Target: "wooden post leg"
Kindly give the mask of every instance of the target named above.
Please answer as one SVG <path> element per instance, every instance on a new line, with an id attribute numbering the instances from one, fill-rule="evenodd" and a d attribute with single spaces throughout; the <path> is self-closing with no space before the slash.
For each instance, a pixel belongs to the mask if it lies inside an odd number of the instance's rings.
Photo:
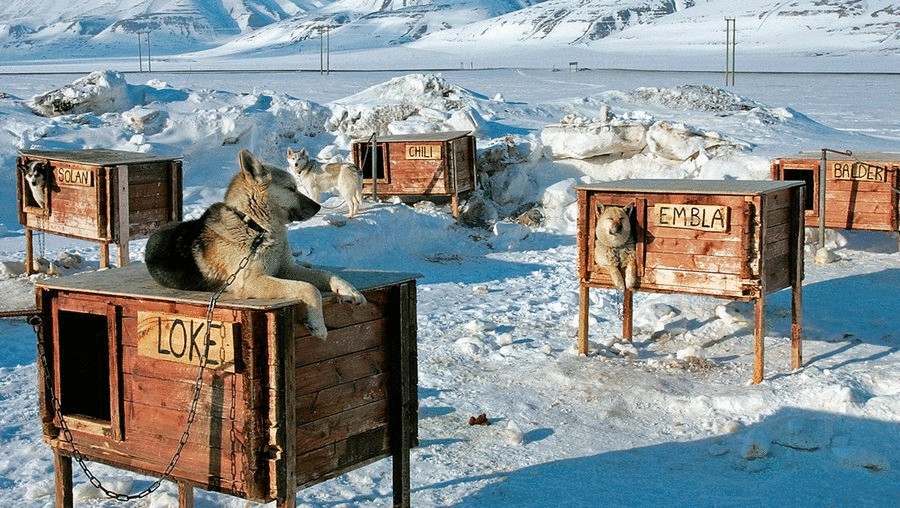
<path id="1" fill-rule="evenodd" d="M 56 508 L 73 508 L 73 503 L 72 462 L 71 458 L 56 452 L 54 456 Z"/>
<path id="2" fill-rule="evenodd" d="M 118 249 L 118 262 L 117 266 L 121 268 L 129 264 L 130 260 L 129 247 L 130 242 L 126 239 L 117 243 Z"/>
<path id="3" fill-rule="evenodd" d="M 283 498 L 278 498 L 276 501 L 276 508 L 296 508 L 296 488 L 289 488 L 289 493 Z"/>
<path id="4" fill-rule="evenodd" d="M 792 318 L 791 341 L 791 366 L 792 370 L 801 368 L 803 364 L 801 330 L 802 332 L 802 289 L 800 281 L 795 281 L 792 290 Z"/>
<path id="5" fill-rule="evenodd" d="M 181 481 L 178 481 L 178 492 L 179 508 L 194 508 L 194 495 L 193 488 L 191 485 Z"/>
<path id="6" fill-rule="evenodd" d="M 100 247 L 100 251 L 99 268 L 109 268 L 109 244 L 105 242 L 101 242 Z"/>
<path id="7" fill-rule="evenodd" d="M 400 413 L 391 417 L 391 423 L 397 427 L 392 437 L 392 472 L 393 504 L 394 508 L 407 508 L 411 507 L 410 492 L 410 478 L 411 472 L 410 451 L 412 447 L 413 425 L 417 424 L 412 405 L 417 404 L 416 367 L 414 344 L 415 340 L 415 288 L 412 282 L 400 286 L 400 325 L 401 329 L 399 346 L 396 350 L 398 354 L 396 365 L 399 377 L 399 385 L 395 384 L 395 396 L 400 402 L 392 407 L 392 411 Z"/>
<path id="8" fill-rule="evenodd" d="M 587 354 L 588 346 L 589 316 L 589 309 L 590 305 L 589 294 L 589 287 L 581 283 L 579 290 L 579 310 L 578 343 L 578 349 L 581 354 Z"/>
<path id="9" fill-rule="evenodd" d="M 459 195 L 454 193 L 451 199 L 451 206 L 452 214 L 455 219 L 459 218 Z"/>
<path id="10" fill-rule="evenodd" d="M 34 263 L 33 254 L 33 230 L 29 228 L 25 228 L 26 253 L 25 256 L 25 271 L 26 275 L 31 275 L 36 272 L 34 272 L 33 263 Z"/>
<path id="11" fill-rule="evenodd" d="M 632 342 L 633 334 L 633 291 L 626 289 L 623 295 L 623 338 L 629 342 Z"/>
<path id="12" fill-rule="evenodd" d="M 765 333 L 764 310 L 764 297 L 761 296 L 756 299 L 755 305 L 754 326 L 754 354 L 753 383 L 756 384 L 762 382 L 764 373 L 764 339 Z"/>

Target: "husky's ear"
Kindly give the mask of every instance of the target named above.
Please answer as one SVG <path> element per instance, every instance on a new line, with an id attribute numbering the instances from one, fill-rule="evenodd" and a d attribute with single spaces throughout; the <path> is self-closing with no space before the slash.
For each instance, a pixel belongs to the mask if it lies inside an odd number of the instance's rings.
<path id="1" fill-rule="evenodd" d="M 597 215 L 601 215 L 603 213 L 604 209 L 604 205 L 601 203 L 597 203 L 595 207 Z"/>
<path id="2" fill-rule="evenodd" d="M 632 213 L 635 207 L 634 203 L 628 203 L 630 204 L 626 205 L 623 209 L 626 215 L 630 216 Z"/>
<path id="3" fill-rule="evenodd" d="M 292 157 L 294 156 L 294 152 L 293 152 L 292 148 L 288 147 L 287 151 L 287 155 L 288 157 Z"/>
<path id="4" fill-rule="evenodd" d="M 298 153 L 303 156 L 307 155 L 307 151 L 306 151 L 305 147 L 304 147 L 300 149 Z"/>
<path id="5" fill-rule="evenodd" d="M 239 155 L 239 161 L 241 169 L 247 176 L 257 180 L 261 180 L 267 176 L 269 172 L 265 166 L 257 160 L 249 150 L 243 148 Z"/>

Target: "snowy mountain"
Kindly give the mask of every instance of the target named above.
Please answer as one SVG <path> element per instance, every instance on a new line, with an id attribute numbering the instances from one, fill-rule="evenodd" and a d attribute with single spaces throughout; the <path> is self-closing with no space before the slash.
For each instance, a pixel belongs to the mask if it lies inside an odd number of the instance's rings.
<path id="1" fill-rule="evenodd" d="M 736 20 L 738 46 L 745 69 L 766 70 L 769 55 L 797 57 L 834 56 L 846 59 L 844 69 L 852 68 L 855 54 L 881 55 L 885 69 L 895 68 L 900 50 L 900 3 L 888 1 L 821 0 L 814 2 L 694 0 L 228 0 L 83 1 L 71 6 L 32 0 L 23 0 L 0 6 L 0 43 L 5 63 L 49 59 L 131 57 L 149 37 L 155 55 L 183 56 L 190 62 L 209 58 L 278 57 L 306 57 L 305 66 L 318 58 L 325 32 L 332 53 L 403 49 L 392 59 L 404 68 L 443 67 L 471 61 L 486 66 L 547 65 L 550 56 L 590 61 L 589 65 L 631 67 L 636 60 L 645 68 L 666 68 L 677 54 L 685 65 L 708 69 L 722 51 L 726 16 Z M 368 57 L 361 57 L 348 64 L 365 68 Z"/>
<path id="2" fill-rule="evenodd" d="M 314 9 L 323 3 L 301 0 L 155 0 L 150 2 L 139 0 L 48 2 L 37 0 L 23 0 L 15 2 L 5 2 L 0 8 L 0 46 L 9 57 L 19 54 L 24 57 L 39 58 L 42 53 L 49 52 L 57 56 L 114 56 L 126 52 L 130 55 L 137 44 L 137 34 L 151 34 L 151 43 L 170 53 L 215 46 L 233 37 Z"/>

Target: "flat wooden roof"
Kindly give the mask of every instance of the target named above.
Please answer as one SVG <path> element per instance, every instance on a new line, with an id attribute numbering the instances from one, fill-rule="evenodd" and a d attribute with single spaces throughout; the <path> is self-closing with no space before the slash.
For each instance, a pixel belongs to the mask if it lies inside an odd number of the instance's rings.
<path id="1" fill-rule="evenodd" d="M 900 161 L 900 152 L 854 152 L 849 156 L 837 153 L 826 152 L 826 160 L 837 160 L 872 161 Z M 794 156 L 779 157 L 778 159 L 810 159 L 821 160 L 821 150 L 811 151 L 802 151 Z"/>
<path id="2" fill-rule="evenodd" d="M 675 179 L 628 179 L 594 184 L 576 185 L 576 189 L 599 191 L 609 191 L 643 193 L 667 193 L 671 192 L 703 194 L 730 195 L 756 195 L 786 188 L 805 185 L 800 181 L 736 180 L 697 180 Z"/>
<path id="3" fill-rule="evenodd" d="M 444 132 L 390 135 L 380 137 L 376 136 L 376 142 L 424 142 L 428 141 L 435 142 L 440 142 L 453 140 L 472 134 L 468 131 L 448 131 Z"/>
<path id="4" fill-rule="evenodd" d="M 36 287 L 57 290 L 143 299 L 168 300 L 191 304 L 208 305 L 213 292 L 177 290 L 161 286 L 152 279 L 145 264 L 133 262 L 124 267 L 74 274 L 69 276 L 47 279 L 36 282 Z M 345 268 L 337 267 L 317 267 L 329 270 L 345 279 L 360 291 L 385 287 L 421 278 L 422 274 Z M 301 301 L 297 299 L 238 299 L 223 294 L 217 301 L 217 307 L 262 310 L 293 305 Z M 322 295 L 327 298 L 328 292 Z"/>
<path id="5" fill-rule="evenodd" d="M 85 149 L 81 150 L 20 150 L 21 155 L 96 166 L 112 166 L 122 164 L 134 164 L 176 160 L 182 157 L 168 157 L 151 154 L 109 149 Z"/>

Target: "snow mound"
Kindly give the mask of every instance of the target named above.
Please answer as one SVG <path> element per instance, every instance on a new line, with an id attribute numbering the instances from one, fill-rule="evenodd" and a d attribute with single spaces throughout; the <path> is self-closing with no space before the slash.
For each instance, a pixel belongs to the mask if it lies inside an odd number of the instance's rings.
<path id="1" fill-rule="evenodd" d="M 94 113 L 99 114 L 123 111 L 129 109 L 142 102 L 141 98 L 132 93 L 122 73 L 111 71 L 97 71 L 75 81 L 71 84 L 32 98 L 29 105 L 37 114 L 48 117 L 70 114 Z"/>
<path id="2" fill-rule="evenodd" d="M 358 138 L 365 138 L 374 133 L 381 135 L 418 133 L 457 130 L 474 130 L 481 116 L 473 111 L 474 98 L 471 93 L 449 82 L 437 74 L 410 74 L 394 78 L 384 83 L 373 86 L 363 91 L 330 104 L 334 114 L 328 123 L 328 130 L 339 131 Z"/>

